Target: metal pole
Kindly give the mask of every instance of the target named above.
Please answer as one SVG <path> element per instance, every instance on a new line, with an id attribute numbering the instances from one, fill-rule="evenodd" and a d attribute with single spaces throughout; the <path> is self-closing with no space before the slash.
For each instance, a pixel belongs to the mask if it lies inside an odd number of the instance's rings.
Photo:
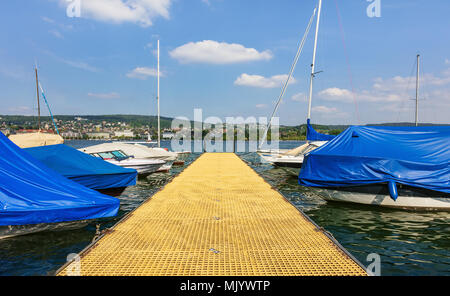
<path id="1" fill-rule="evenodd" d="M 160 149 L 161 145 L 161 138 L 160 131 L 161 133 L 160 120 L 160 44 L 158 39 L 157 44 L 157 100 L 158 124 L 158 146 Z"/>
<path id="2" fill-rule="evenodd" d="M 415 121 L 415 126 L 418 126 L 418 110 L 419 104 L 418 106 L 419 96 L 419 83 L 420 75 L 419 77 L 420 69 L 420 56 L 418 53 L 417 58 L 417 66 L 416 83 L 416 104 Z"/>
<path id="3" fill-rule="evenodd" d="M 315 65 L 316 55 L 318 36 L 319 28 L 321 12 L 322 2 L 322 0 L 319 0 L 318 9 L 317 19 L 315 37 L 313 54 L 313 58 L 311 66 L 310 90 L 309 93 L 308 110 L 308 114 L 307 119 L 310 120 L 311 116 L 311 108 L 313 89 L 313 81 L 315 74 Z"/>
<path id="4" fill-rule="evenodd" d="M 40 104 L 39 91 L 39 87 L 38 76 L 37 65 L 35 69 L 36 83 L 37 94 L 38 110 L 38 127 L 39 131 L 41 130 L 41 126 L 40 113 Z"/>

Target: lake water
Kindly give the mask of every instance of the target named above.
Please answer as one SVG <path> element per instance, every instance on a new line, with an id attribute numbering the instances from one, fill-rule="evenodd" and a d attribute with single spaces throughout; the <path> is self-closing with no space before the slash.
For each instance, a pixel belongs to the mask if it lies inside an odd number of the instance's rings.
<path id="1" fill-rule="evenodd" d="M 368 265 L 367 256 L 373 252 L 381 256 L 381 275 L 450 275 L 450 212 L 415 212 L 385 209 L 377 207 L 353 205 L 338 203 L 327 203 L 305 188 L 298 185 L 297 180 L 280 169 L 275 169 L 270 165 L 261 163 L 258 155 L 254 153 L 240 153 L 240 157 L 319 225 L 327 230 L 350 252 L 364 265 Z M 92 240 L 96 231 L 96 224 L 91 224 L 82 229 L 73 231 L 41 233 L 2 240 L 0 242 L 0 275 L 45 275 L 52 274 L 65 263 L 68 254 L 81 252 Z M 120 198 L 121 208 L 117 217 L 102 221 L 101 228 L 111 227 L 124 215 L 137 207 L 152 195 L 184 168 L 173 168 L 169 174 L 154 174 L 143 180 L 139 180 L 137 186 L 127 188 Z M 96 144 L 100 141 L 69 141 L 65 144 L 78 148 Z M 288 141 L 280 143 L 280 148 L 291 148 L 299 146 L 302 142 Z M 200 154 L 191 154 L 186 165 L 195 160 Z M 170 147 L 170 142 L 163 142 L 162 147 Z"/>

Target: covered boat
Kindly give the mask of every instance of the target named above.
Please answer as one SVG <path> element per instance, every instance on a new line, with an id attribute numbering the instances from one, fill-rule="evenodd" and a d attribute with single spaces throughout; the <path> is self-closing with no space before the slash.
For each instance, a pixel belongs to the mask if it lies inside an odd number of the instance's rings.
<path id="1" fill-rule="evenodd" d="M 56 134 L 46 133 L 39 131 L 38 132 L 24 133 L 12 135 L 8 138 L 14 143 L 21 148 L 26 148 L 42 146 L 51 145 L 55 145 L 64 143 L 64 139 L 60 135 Z"/>
<path id="2" fill-rule="evenodd" d="M 47 167 L 13 143 L 0 132 L 0 238 L 35 232 L 66 225 L 73 227 L 74 223 L 80 225 L 89 220 L 113 216 L 117 214 L 120 204 L 119 200 L 85 187 L 60 175 Z"/>
<path id="3" fill-rule="evenodd" d="M 299 183 L 305 186 L 317 188 L 318 193 L 325 199 L 383 206 L 413 209 L 439 209 L 446 210 L 450 209 L 450 127 L 441 126 L 429 127 L 367 127 L 355 126 L 349 128 L 337 137 L 321 147 L 313 151 L 306 156 L 299 176 Z"/>
<path id="4" fill-rule="evenodd" d="M 335 138 L 337 136 L 333 135 L 329 135 L 320 133 L 316 131 L 313 127 L 310 122 L 310 119 L 308 119 L 307 122 L 307 140 L 310 141 L 329 141 Z"/>
<path id="5" fill-rule="evenodd" d="M 37 147 L 24 149 L 27 152 L 47 166 L 65 177 L 70 179 L 86 187 L 97 190 L 103 193 L 116 196 L 121 194 L 126 187 L 136 185 L 137 170 L 125 168 L 112 164 L 103 160 L 84 153 L 66 145 L 65 144 Z"/>

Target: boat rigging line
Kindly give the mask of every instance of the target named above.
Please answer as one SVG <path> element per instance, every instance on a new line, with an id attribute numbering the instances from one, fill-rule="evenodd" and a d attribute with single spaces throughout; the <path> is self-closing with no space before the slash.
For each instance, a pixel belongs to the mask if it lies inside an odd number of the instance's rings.
<path id="1" fill-rule="evenodd" d="M 267 137 L 268 131 L 270 128 L 272 124 L 273 118 L 275 115 L 279 107 L 284 95 L 291 78 L 295 69 L 297 63 L 302 51 L 308 35 L 317 10 L 317 6 L 314 10 L 312 15 L 309 21 L 307 28 L 299 45 L 298 50 L 295 57 L 292 65 L 287 79 L 282 89 L 281 93 L 274 110 L 270 119 L 266 127 L 263 137 L 260 142 L 258 149 L 259 150 L 260 150 Z"/>
<path id="2" fill-rule="evenodd" d="M 352 93 L 353 98 L 355 106 L 355 111 L 358 124 L 361 124 L 360 116 L 359 111 L 357 99 L 355 92 L 353 81 L 353 79 L 349 58 L 347 47 L 346 45 L 345 34 L 344 30 L 341 16 L 337 0 L 335 0 L 336 8 L 341 35 L 343 45 L 345 53 L 346 59 L 347 69 L 349 77 Z"/>

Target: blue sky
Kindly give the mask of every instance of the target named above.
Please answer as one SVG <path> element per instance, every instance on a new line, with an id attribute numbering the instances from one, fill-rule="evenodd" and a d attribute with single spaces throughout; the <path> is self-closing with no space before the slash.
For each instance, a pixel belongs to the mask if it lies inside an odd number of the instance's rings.
<path id="1" fill-rule="evenodd" d="M 0 50 L 0 114 L 36 114 L 34 63 L 38 61 L 40 78 L 54 114 L 156 114 L 156 41 L 161 41 L 161 111 L 164 116 L 183 116 L 193 119 L 193 108 L 202 108 L 205 116 L 217 116 L 223 119 L 227 116 L 269 116 L 278 97 L 301 38 L 317 1 L 279 0 L 189 0 L 81 0 L 81 18 L 69 18 L 66 14 L 67 1 L 62 0 L 18 0 L 0 2 L 0 37 L 3 41 Z M 450 123 L 450 41 L 448 37 L 450 2 L 446 0 L 381 0 L 381 17 L 368 18 L 366 10 L 370 2 L 364 0 L 324 0 L 319 37 L 316 70 L 323 71 L 315 81 L 312 117 L 313 123 L 334 124 L 359 124 L 383 122 L 414 121 L 415 57 L 418 52 L 422 55 L 422 82 L 419 120 L 423 122 Z M 296 125 L 306 122 L 308 82 L 312 56 L 313 34 L 312 29 L 294 74 L 295 83 L 290 84 L 278 114 L 282 124 Z M 341 32 L 337 8 L 340 12 L 342 28 Z"/>

